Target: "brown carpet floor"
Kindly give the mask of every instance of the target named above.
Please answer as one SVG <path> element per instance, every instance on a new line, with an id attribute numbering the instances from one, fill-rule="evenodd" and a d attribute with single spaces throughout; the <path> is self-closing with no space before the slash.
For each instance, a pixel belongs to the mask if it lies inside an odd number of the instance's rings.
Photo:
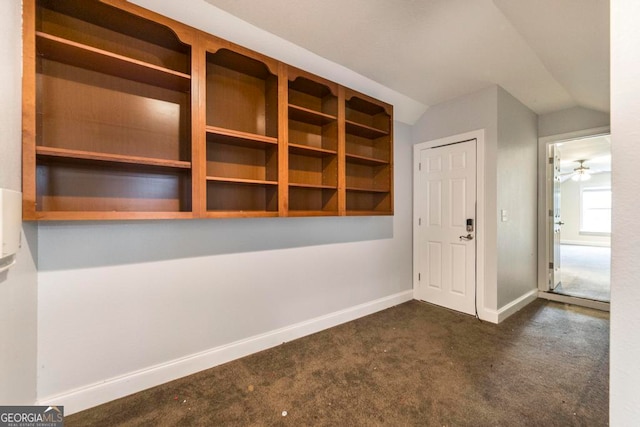
<path id="1" fill-rule="evenodd" d="M 64 420 L 67 426 L 159 425 L 246 426 L 400 426 L 404 425 L 447 426 L 603 426 L 608 424 L 609 313 L 537 300 L 499 325 L 490 324 L 428 304 L 412 301 L 337 327 L 69 416 Z"/>

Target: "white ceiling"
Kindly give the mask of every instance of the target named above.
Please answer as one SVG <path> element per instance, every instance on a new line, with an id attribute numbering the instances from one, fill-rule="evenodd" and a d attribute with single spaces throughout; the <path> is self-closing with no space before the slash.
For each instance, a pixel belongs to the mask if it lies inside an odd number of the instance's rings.
<path id="1" fill-rule="evenodd" d="M 609 111 L 609 0 L 260 0 L 205 0 L 210 3 L 254 25 L 341 65 L 426 105 L 434 105 L 497 83 L 538 114 L 579 106 L 605 112 Z"/>
<path id="2" fill-rule="evenodd" d="M 561 143 L 557 144 L 560 152 L 561 162 L 560 161 L 561 173 L 565 174 L 573 172 L 579 165 L 578 160 L 585 160 L 584 166 L 589 167 L 591 172 L 611 172 L 611 144 L 610 135 L 604 135 L 602 136 L 590 137 Z"/>

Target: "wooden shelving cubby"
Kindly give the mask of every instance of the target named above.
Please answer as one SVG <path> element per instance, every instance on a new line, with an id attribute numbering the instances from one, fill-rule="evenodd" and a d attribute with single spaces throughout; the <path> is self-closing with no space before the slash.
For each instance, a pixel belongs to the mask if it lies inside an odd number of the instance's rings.
<path id="1" fill-rule="evenodd" d="M 191 210 L 191 70 L 190 47 L 179 40 L 174 32 L 162 25 L 121 9 L 96 1 L 66 1 L 38 0 L 35 19 L 27 24 L 35 27 L 34 38 L 25 38 L 25 52 L 33 49 L 35 61 L 25 68 L 25 78 L 34 78 L 33 92 L 27 91 L 24 98 L 34 100 L 35 114 L 25 116 L 25 127 L 33 126 L 35 131 L 28 134 L 35 142 L 30 155 L 35 159 L 35 169 L 25 168 L 25 197 L 31 192 L 29 204 L 25 204 L 25 217 L 33 219 L 74 219 L 80 217 L 115 219 L 137 212 L 149 213 L 148 217 L 185 217 Z"/>
<path id="2" fill-rule="evenodd" d="M 373 215 L 393 213 L 393 177 L 392 122 L 390 106 L 366 96 L 347 89 L 345 97 L 345 117 L 346 209 L 348 215 Z"/>
<path id="3" fill-rule="evenodd" d="M 257 58 L 249 56 L 226 47 L 219 47 L 216 51 L 207 53 L 206 72 L 206 191 L 207 195 L 206 208 L 208 216 L 267 216 L 278 215 L 278 78 L 263 61 Z"/>
<path id="4" fill-rule="evenodd" d="M 277 139 L 266 137 L 259 138 L 251 137 L 244 137 L 236 133 L 224 132 L 222 129 L 207 127 L 207 160 L 206 164 L 207 186 L 207 211 L 212 212 L 252 211 L 256 213 L 263 212 L 267 215 L 277 210 L 277 195 L 278 173 L 277 162 L 278 154 Z"/>
<path id="5" fill-rule="evenodd" d="M 288 84 L 288 181 L 289 188 L 288 199 L 289 215 L 337 215 L 339 211 L 338 182 L 339 163 L 338 158 L 338 90 L 336 84 L 296 69 L 289 67 Z"/>
<path id="6" fill-rule="evenodd" d="M 278 105 L 277 88 L 278 82 L 277 75 L 273 74 L 267 65 L 258 60 L 233 51 L 227 48 L 222 48 L 214 53 L 207 53 L 206 85 L 206 125 L 215 127 L 243 132 L 248 135 L 259 135 L 277 138 L 277 123 Z"/>
<path id="7" fill-rule="evenodd" d="M 393 215 L 393 106 L 328 80 L 162 16 L 125 0 L 23 0 L 23 219 L 28 220 L 96 220 L 300 216 Z"/>

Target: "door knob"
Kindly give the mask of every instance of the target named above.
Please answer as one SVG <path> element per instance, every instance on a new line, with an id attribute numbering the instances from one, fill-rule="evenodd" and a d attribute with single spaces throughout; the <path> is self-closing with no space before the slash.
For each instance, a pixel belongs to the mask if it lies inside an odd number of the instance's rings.
<path id="1" fill-rule="evenodd" d="M 464 236 L 459 236 L 460 240 L 468 241 L 473 240 L 473 236 L 469 233 L 468 235 Z"/>
<path id="2" fill-rule="evenodd" d="M 559 222 L 555 222 L 556 225 L 560 225 L 561 226 L 565 224 L 564 222 L 560 221 Z"/>

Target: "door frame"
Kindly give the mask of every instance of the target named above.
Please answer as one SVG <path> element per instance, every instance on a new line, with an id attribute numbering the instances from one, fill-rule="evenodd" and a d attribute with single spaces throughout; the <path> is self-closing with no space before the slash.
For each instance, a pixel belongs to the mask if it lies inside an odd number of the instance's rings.
<path id="1" fill-rule="evenodd" d="M 606 126 L 542 137 L 538 139 L 538 297 L 550 300 L 609 311 L 609 303 L 562 295 L 551 292 L 548 280 L 549 276 L 548 267 L 551 260 L 550 247 L 550 225 L 548 219 L 548 211 L 553 207 L 548 204 L 548 160 L 549 146 L 557 143 L 610 134 L 610 127 Z"/>
<path id="2" fill-rule="evenodd" d="M 476 308 L 478 316 L 481 320 L 493 321 L 491 316 L 487 312 L 485 308 L 485 188 L 485 129 L 480 129 L 473 131 L 415 144 L 413 151 L 413 269 L 413 283 L 414 295 L 419 284 L 418 277 L 419 258 L 418 240 L 419 227 L 418 220 L 419 216 L 417 200 L 420 196 L 418 192 L 420 154 L 421 150 L 438 147 L 476 139 L 476 214 L 475 235 L 476 247 L 475 292 Z"/>

